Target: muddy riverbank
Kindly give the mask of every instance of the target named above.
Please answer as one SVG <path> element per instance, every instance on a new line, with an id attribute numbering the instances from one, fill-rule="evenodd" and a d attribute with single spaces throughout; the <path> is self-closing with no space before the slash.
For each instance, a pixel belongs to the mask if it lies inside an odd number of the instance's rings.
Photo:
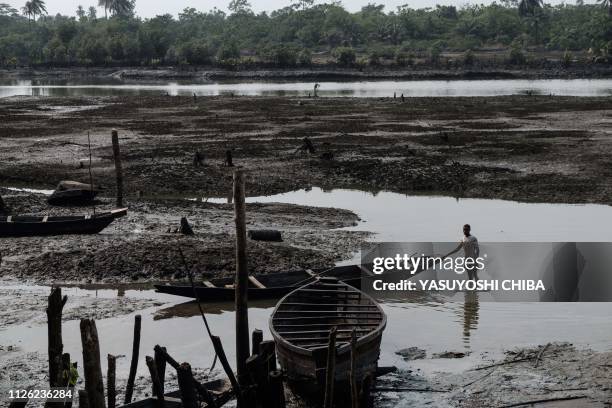
<path id="1" fill-rule="evenodd" d="M 343 68 L 332 64 L 301 68 L 250 68 L 226 69 L 215 67 L 171 67 L 145 68 L 140 67 L 80 68 L 46 68 L 42 67 L 13 69 L 0 69 L 0 78 L 57 79 L 76 79 L 80 78 L 99 79 L 112 78 L 131 81 L 183 80 L 196 81 L 237 80 L 345 80 L 390 79 L 418 80 L 431 79 L 528 79 L 607 78 L 612 77 L 612 67 L 600 64 L 576 64 L 567 68 L 558 62 L 549 62 L 540 66 L 518 66 L 504 65 L 480 67 L 476 65 L 469 67 L 455 64 L 434 66 L 419 65 L 406 68 L 380 66 L 356 68 Z"/>
<path id="2" fill-rule="evenodd" d="M 0 185 L 50 189 L 61 179 L 87 180 L 87 133 L 91 134 L 94 178 L 112 196 L 114 182 L 110 130 L 117 127 L 120 135 L 128 196 L 135 197 L 138 190 L 145 196 L 226 197 L 230 189 L 233 168 L 224 167 L 226 151 L 232 149 L 234 164 L 248 171 L 247 194 L 251 196 L 267 195 L 315 186 L 326 188 L 357 188 L 370 191 L 386 190 L 414 194 L 433 194 L 543 202 L 585 202 L 610 204 L 612 174 L 608 159 L 612 146 L 610 135 L 612 99 L 542 96 L 517 96 L 482 98 L 398 98 L 197 97 L 142 96 L 81 98 L 15 97 L 0 100 Z M 310 138 L 316 150 L 312 155 L 299 150 L 304 137 Z M 204 159 L 202 166 L 193 166 L 194 153 L 199 151 Z"/>

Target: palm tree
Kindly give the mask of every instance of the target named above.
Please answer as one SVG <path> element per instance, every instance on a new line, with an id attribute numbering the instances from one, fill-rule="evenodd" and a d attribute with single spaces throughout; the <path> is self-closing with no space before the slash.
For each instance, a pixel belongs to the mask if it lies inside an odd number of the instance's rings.
<path id="1" fill-rule="evenodd" d="M 99 0 L 98 3 L 99 7 L 104 7 L 105 13 L 105 18 L 108 18 L 108 10 L 114 15 L 126 15 L 130 13 L 134 8 L 134 2 L 131 0 Z"/>
<path id="2" fill-rule="evenodd" d="M 43 0 L 32 0 L 29 2 L 31 5 L 34 18 L 35 19 L 37 15 L 43 16 L 41 15 L 46 14 L 47 14 L 47 11 L 45 3 Z"/>
<path id="3" fill-rule="evenodd" d="M 99 0 L 98 2 L 98 6 L 101 7 L 103 7 L 105 11 L 105 18 L 108 18 L 108 10 L 113 2 L 113 0 Z"/>
<path id="4" fill-rule="evenodd" d="M 520 0 L 518 7 L 519 16 L 532 19 L 534 23 L 535 30 L 536 44 L 539 43 L 539 22 L 540 12 L 544 4 L 542 0 Z"/>
<path id="5" fill-rule="evenodd" d="M 611 16 L 612 18 L 612 0 L 598 0 L 604 8 L 607 8 L 609 16 Z"/>
<path id="6" fill-rule="evenodd" d="M 134 2 L 131 0 L 111 0 L 109 10 L 115 15 L 124 15 L 122 16 L 129 15 L 133 11 L 134 7 Z"/>
<path id="7" fill-rule="evenodd" d="M 28 23 L 30 23 L 31 17 L 34 15 L 32 3 L 31 1 L 27 1 L 23 7 L 21 8 L 22 12 L 28 19 Z"/>

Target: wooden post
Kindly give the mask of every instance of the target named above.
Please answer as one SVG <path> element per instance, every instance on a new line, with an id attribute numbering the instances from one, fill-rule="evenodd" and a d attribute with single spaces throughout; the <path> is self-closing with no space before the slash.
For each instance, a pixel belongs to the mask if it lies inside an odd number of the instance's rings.
<path id="1" fill-rule="evenodd" d="M 5 204 L 3 200 L 1 194 L 0 196 L 0 213 L 3 213 L 7 211 L 6 205 Z"/>
<path id="2" fill-rule="evenodd" d="M 119 142 L 118 133 L 116 129 L 112 129 L 112 139 L 113 153 L 115 165 L 116 175 L 116 190 L 117 188 L 116 203 L 117 207 L 123 207 L 123 176 L 121 158 Z"/>
<path id="3" fill-rule="evenodd" d="M 286 404 L 284 389 L 282 371 L 273 371 L 269 373 L 269 387 L 270 401 L 269 408 L 285 408 Z"/>
<path id="4" fill-rule="evenodd" d="M 198 408 L 199 406 L 196 390 L 194 384 L 194 380 L 192 372 L 191 367 L 188 363 L 182 363 L 177 371 L 178 382 L 181 396 L 181 400 L 184 408 Z"/>
<path id="5" fill-rule="evenodd" d="M 152 395 L 156 396 L 159 401 L 164 401 L 164 396 L 160 382 L 158 371 L 155 362 L 154 358 L 146 355 L 146 364 L 149 370 L 151 376 L 152 384 Z M 195 385 L 194 388 L 195 390 Z"/>
<path id="6" fill-rule="evenodd" d="M 263 331 L 259 329 L 257 329 L 253 331 L 252 336 L 252 354 L 254 355 L 259 354 L 260 350 L 260 344 L 262 343 L 263 339 Z"/>
<path id="7" fill-rule="evenodd" d="M 359 408 L 359 394 L 357 384 L 357 363 L 356 365 L 357 357 L 357 340 L 356 329 L 353 329 L 351 335 L 351 349 L 350 372 L 350 382 L 351 398 L 352 408 Z"/>
<path id="8" fill-rule="evenodd" d="M 136 375 L 138 363 L 140 342 L 141 324 L 141 315 L 136 315 L 135 318 L 134 332 L 133 345 L 132 356 L 129 375 L 128 380 L 126 387 L 126 392 L 124 401 L 124 405 L 130 403 L 132 399 L 134 383 Z"/>
<path id="9" fill-rule="evenodd" d="M 78 393 L 79 404 L 79 408 L 90 408 L 87 391 L 83 390 L 79 390 Z"/>
<path id="10" fill-rule="evenodd" d="M 94 319 L 82 319 L 80 323 L 81 337 L 82 342 L 85 383 L 85 389 L 87 393 L 90 408 L 105 408 L 104 389 L 100 357 L 100 351 L 98 335 Z"/>
<path id="11" fill-rule="evenodd" d="M 234 194 L 235 221 L 236 231 L 236 275 L 235 282 L 236 350 L 236 363 L 238 380 L 241 385 L 245 385 L 247 380 L 246 361 L 250 356 L 249 347 L 248 299 L 248 286 L 249 282 L 246 249 L 247 235 L 246 226 L 245 203 L 245 176 L 243 171 L 238 170 L 234 174 L 234 184 L 233 188 Z"/>
<path id="12" fill-rule="evenodd" d="M 324 408 L 332 408 L 333 406 L 334 395 L 335 375 L 336 351 L 336 340 L 337 330 L 334 326 L 330 331 L 329 338 L 327 359 L 326 372 L 325 397 L 324 404 Z"/>
<path id="13" fill-rule="evenodd" d="M 154 358 L 157 371 L 162 394 L 166 393 L 165 392 L 165 383 L 166 359 L 165 355 L 166 353 L 166 347 L 155 347 L 154 352 Z"/>
<path id="14" fill-rule="evenodd" d="M 268 363 L 267 368 L 268 372 L 277 370 L 276 361 L 276 356 L 275 343 L 271 339 L 267 341 L 263 341 L 260 345 L 260 353 L 264 355 Z"/>
<path id="15" fill-rule="evenodd" d="M 109 354 L 107 356 L 107 394 L 108 408 L 116 408 L 116 356 Z"/>
<path id="16" fill-rule="evenodd" d="M 363 379 L 362 383 L 361 392 L 360 394 L 361 398 L 361 405 L 363 408 L 367 408 L 371 406 L 370 401 L 371 403 L 370 394 L 371 389 L 373 382 L 373 378 L 369 375 L 368 375 Z"/>
<path id="17" fill-rule="evenodd" d="M 48 350 L 49 372 L 49 383 L 50 387 L 61 387 L 63 382 L 62 375 L 62 355 L 63 351 L 62 334 L 62 312 L 67 300 L 66 296 L 62 297 L 61 288 L 57 287 L 52 289 L 48 299 L 48 306 L 46 311 L 48 327 Z"/>

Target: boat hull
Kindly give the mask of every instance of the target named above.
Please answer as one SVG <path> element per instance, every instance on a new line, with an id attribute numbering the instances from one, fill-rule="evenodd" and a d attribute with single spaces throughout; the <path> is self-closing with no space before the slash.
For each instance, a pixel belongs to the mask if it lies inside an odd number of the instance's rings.
<path id="1" fill-rule="evenodd" d="M 125 215 L 128 210 L 116 210 L 112 212 L 99 214 L 89 217 L 50 217 L 46 219 L 39 217 L 4 217 L 0 218 L 0 237 L 20 237 L 43 236 L 65 235 L 72 234 L 96 234 L 100 232 L 110 225 L 115 219 Z"/>

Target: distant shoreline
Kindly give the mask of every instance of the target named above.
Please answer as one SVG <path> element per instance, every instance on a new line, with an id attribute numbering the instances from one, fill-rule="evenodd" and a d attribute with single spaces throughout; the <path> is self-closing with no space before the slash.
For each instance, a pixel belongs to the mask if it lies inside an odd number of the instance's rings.
<path id="1" fill-rule="evenodd" d="M 519 79 L 593 79 L 612 78 L 612 66 L 594 65 L 584 65 L 567 68 L 539 68 L 493 69 L 489 68 L 459 69 L 449 69 L 418 67 L 410 69 L 387 68 L 347 69 L 335 67 L 300 68 L 284 69 L 256 69 L 230 70 L 207 67 L 190 67 L 186 69 L 173 67 L 145 68 L 138 67 L 80 68 L 21 68 L 0 70 L 0 79 L 81 79 L 85 78 L 100 79 L 113 79 L 127 81 L 158 81 L 171 80 L 196 81 L 200 82 L 226 80 L 230 81 L 257 80 L 267 81 L 274 80 L 302 80 L 319 81 L 332 80 L 344 81 L 367 80 L 448 80 Z"/>

